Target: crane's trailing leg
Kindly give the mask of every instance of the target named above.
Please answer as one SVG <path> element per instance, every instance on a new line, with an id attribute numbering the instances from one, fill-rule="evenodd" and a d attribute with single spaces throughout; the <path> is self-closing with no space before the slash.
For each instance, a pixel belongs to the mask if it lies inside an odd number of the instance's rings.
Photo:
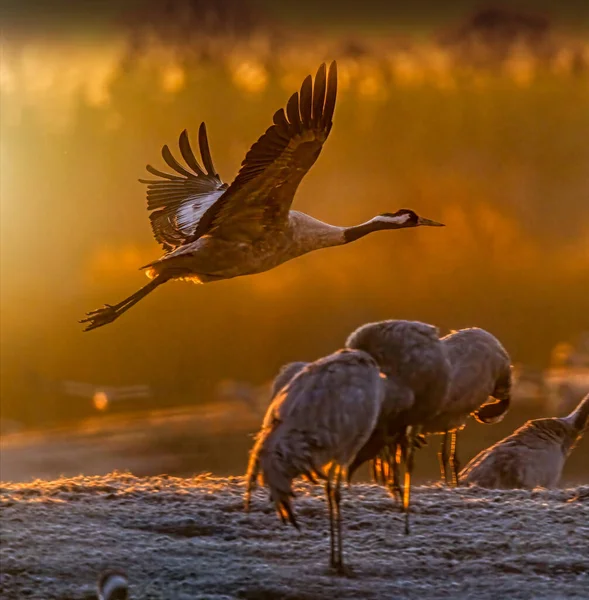
<path id="1" fill-rule="evenodd" d="M 139 290 L 116 305 L 105 305 L 101 308 L 88 312 L 86 318 L 80 320 L 80 323 L 89 323 L 83 331 L 89 331 L 110 323 L 117 319 L 121 315 L 150 293 L 160 285 L 168 280 L 167 278 L 160 276 L 151 281 Z"/>
<path id="2" fill-rule="evenodd" d="M 450 456 L 451 480 L 452 487 L 458 487 L 459 484 L 458 475 L 460 471 L 460 464 L 457 455 L 457 432 L 453 431 L 450 435 L 451 435 L 450 446 Z"/>
<path id="3" fill-rule="evenodd" d="M 448 485 L 450 484 L 449 479 L 448 464 L 449 466 L 449 453 L 448 444 L 449 432 L 445 432 L 442 437 L 441 448 L 438 457 L 440 462 L 441 476 L 442 480 Z"/>

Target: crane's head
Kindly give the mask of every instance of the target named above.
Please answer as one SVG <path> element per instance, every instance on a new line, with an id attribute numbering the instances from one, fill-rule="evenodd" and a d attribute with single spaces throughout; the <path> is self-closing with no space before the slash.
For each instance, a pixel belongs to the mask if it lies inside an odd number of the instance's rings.
<path id="1" fill-rule="evenodd" d="M 374 221 L 390 225 L 390 228 L 398 228 L 424 226 L 432 226 L 441 227 L 445 224 L 418 216 L 412 209 L 401 209 L 393 213 L 383 213 L 375 217 Z"/>
<path id="2" fill-rule="evenodd" d="M 356 240 L 370 233 L 377 231 L 422 226 L 433 226 L 440 227 L 445 225 L 441 223 L 418 216 L 413 210 L 407 209 L 401 209 L 393 213 L 384 213 L 376 216 L 367 222 L 357 226 L 346 228 L 344 235 L 344 243 L 348 243 Z"/>

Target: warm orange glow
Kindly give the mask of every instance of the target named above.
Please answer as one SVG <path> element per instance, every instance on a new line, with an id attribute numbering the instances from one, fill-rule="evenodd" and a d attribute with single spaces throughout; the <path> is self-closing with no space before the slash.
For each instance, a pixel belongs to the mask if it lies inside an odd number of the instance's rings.
<path id="1" fill-rule="evenodd" d="M 160 254 L 159 248 L 152 246 L 139 249 L 136 245 L 124 244 L 121 247 L 109 246 L 104 245 L 97 248 L 90 257 L 86 272 L 89 280 L 95 283 L 98 281 L 115 281 L 118 279 L 127 279 L 130 273 L 136 271 L 143 265 L 158 258 Z"/>
<path id="2" fill-rule="evenodd" d="M 554 347 L 551 354 L 551 362 L 553 366 L 557 367 L 564 366 L 569 358 L 572 354 L 574 352 L 574 348 L 572 344 L 564 342 L 561 342 Z"/>
<path id="3" fill-rule="evenodd" d="M 103 411 L 107 409 L 109 402 L 108 396 L 105 392 L 101 391 L 97 391 L 93 397 L 93 403 L 97 411 Z"/>
<path id="4" fill-rule="evenodd" d="M 162 76 L 162 88 L 169 93 L 175 93 L 181 90 L 185 84 L 185 70 L 179 65 L 173 64 L 164 69 Z"/>
<path id="5" fill-rule="evenodd" d="M 223 378 L 267 381 L 283 361 L 312 358 L 340 347 L 351 329 L 366 320 L 401 317 L 428 320 L 446 328 L 478 324 L 488 327 L 518 353 L 517 361 L 543 364 L 557 340 L 571 338 L 585 326 L 589 241 L 586 168 L 589 158 L 585 136 L 589 126 L 589 43 L 564 34 L 556 39 L 549 57 L 517 42 L 499 62 L 477 65 L 466 50 L 439 43 L 436 37 L 386 31 L 378 35 L 294 27 L 278 40 L 263 30 L 250 36 L 196 36 L 189 44 L 149 34 L 136 49 L 122 30 L 88 37 L 72 34 L 3 41 L 0 65 L 1 117 L 1 175 L 2 345 L 11 351 L 3 354 L 2 401 L 18 414 L 34 414 L 43 401 L 24 410 L 26 367 L 56 382 L 65 379 L 116 384 L 130 380 L 161 387 L 165 401 L 198 403 L 212 397 L 215 383 Z M 138 267 L 157 259 L 163 251 L 152 239 L 142 184 L 146 164 L 169 171 L 159 152 L 165 143 L 175 152 L 179 132 L 186 126 L 195 149 L 199 121 L 206 122 L 216 169 L 230 184 L 246 152 L 307 74 L 334 57 L 338 58 L 339 90 L 333 130 L 316 164 L 300 186 L 293 208 L 338 225 L 352 225 L 405 206 L 448 227 L 377 233 L 348 246 L 315 252 L 260 275 L 207 285 L 166 284 L 114 324 L 92 336 L 81 335 L 77 321 L 85 311 L 123 299 L 148 281 Z M 538 327 L 550 311 L 550 326 Z"/>
<path id="6" fill-rule="evenodd" d="M 254 60 L 239 61 L 235 66 L 232 74 L 235 85 L 239 88 L 250 93 L 259 93 L 265 88 L 268 82 L 268 77 L 264 66 L 260 63 Z"/>

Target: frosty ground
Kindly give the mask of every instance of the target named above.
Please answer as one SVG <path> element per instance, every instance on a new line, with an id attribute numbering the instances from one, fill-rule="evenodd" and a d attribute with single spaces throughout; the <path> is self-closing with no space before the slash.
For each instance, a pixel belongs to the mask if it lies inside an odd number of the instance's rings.
<path id="1" fill-rule="evenodd" d="M 94 598 L 93 584 L 100 569 L 116 566 L 128 570 L 132 598 L 179 600 L 193 598 L 217 600 L 233 598 L 302 600 L 344 598 L 587 598 L 589 587 L 589 486 L 553 491 L 491 491 L 472 488 L 446 489 L 440 486 L 416 487 L 414 494 L 413 533 L 408 537 L 403 534 L 401 518 L 387 492 L 375 485 L 359 484 L 343 492 L 345 557 L 354 571 L 353 577 L 335 577 L 327 570 L 328 528 L 326 504 L 321 487 L 298 484 L 295 505 L 302 531 L 280 525 L 262 489 L 255 494 L 251 514 L 243 513 L 244 479 L 203 476 L 188 478 L 156 477 L 142 478 L 116 473 L 103 477 L 78 477 L 19 484 L 2 483 L 0 596 L 5 600 L 28 598 L 87 600 Z"/>

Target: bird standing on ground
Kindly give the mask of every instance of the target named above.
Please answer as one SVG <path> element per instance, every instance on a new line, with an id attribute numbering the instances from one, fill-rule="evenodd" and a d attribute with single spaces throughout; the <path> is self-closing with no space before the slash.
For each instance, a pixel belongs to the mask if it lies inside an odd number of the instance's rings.
<path id="1" fill-rule="evenodd" d="M 247 475 L 246 510 L 249 509 L 251 493 L 260 472 L 282 521 L 298 526 L 291 504 L 293 479 L 303 474 L 312 482 L 317 483 L 317 479 L 325 479 L 330 521 L 330 566 L 339 573 L 344 574 L 340 501 L 342 475 L 373 431 L 380 414 L 384 397 L 383 375 L 374 359 L 365 352 L 354 350 L 342 350 L 307 365 L 282 388 L 269 407 L 251 453 Z"/>
<path id="2" fill-rule="evenodd" d="M 512 377 L 510 356 L 496 337 L 481 328 L 469 328 L 450 333 L 441 340 L 451 366 L 451 375 L 448 393 L 442 403 L 438 414 L 424 424 L 422 432 L 428 434 L 443 433 L 440 460 L 442 477 L 447 483 L 458 484 L 459 465 L 456 452 L 457 432 L 465 426 L 469 416 L 473 415 L 480 423 L 495 423 L 501 420 L 509 409 Z M 489 402 L 490 397 L 497 400 Z"/>
<path id="3" fill-rule="evenodd" d="M 443 224 L 420 217 L 412 210 L 405 209 L 379 215 L 360 225 L 349 227 L 333 226 L 290 208 L 300 182 L 316 161 L 331 130 L 337 91 L 337 72 L 335 60 L 327 71 L 325 64 L 319 66 L 314 82 L 310 74 L 304 81 L 299 92 L 292 95 L 285 108 L 274 113 L 273 123 L 247 153 L 237 176 L 231 185 L 224 184 L 214 168 L 204 123 L 200 126 L 198 140 L 203 166 L 199 164 L 191 148 L 186 130 L 179 137 L 179 147 L 186 166 L 179 163 L 166 145 L 161 154 L 174 173 L 166 173 L 148 165 L 146 170 L 159 179 L 139 181 L 147 185 L 147 205 L 154 236 L 167 253 L 145 266 L 150 282 L 123 301 L 89 312 L 81 322 L 87 324 L 85 332 L 112 322 L 160 285 L 174 279 L 205 283 L 267 271 L 289 260 L 318 249 L 347 244 L 375 231 L 421 226 L 439 226 Z"/>
<path id="4" fill-rule="evenodd" d="M 384 407 L 391 407 L 392 411 L 383 410 L 378 425 L 370 438 L 359 451 L 348 469 L 348 480 L 362 463 L 374 459 L 387 447 L 395 446 L 405 438 L 407 448 L 405 482 L 402 496 L 405 513 L 405 532 L 409 534 L 409 514 L 411 474 L 413 470 L 414 448 L 423 424 L 438 413 L 448 389 L 450 374 L 450 365 L 439 337 L 438 328 L 416 321 L 389 320 L 362 325 L 347 338 L 346 347 L 365 351 L 375 359 L 383 373 L 387 376 Z M 394 461 L 393 468 L 397 467 L 399 461 Z"/>
<path id="5" fill-rule="evenodd" d="M 564 418 L 545 418 L 528 421 L 511 435 L 475 456 L 459 475 L 460 482 L 487 488 L 519 488 L 532 489 L 536 487 L 554 488 L 558 485 L 565 462 L 575 444 L 589 427 L 589 393 L 580 402 L 574 411 Z"/>

